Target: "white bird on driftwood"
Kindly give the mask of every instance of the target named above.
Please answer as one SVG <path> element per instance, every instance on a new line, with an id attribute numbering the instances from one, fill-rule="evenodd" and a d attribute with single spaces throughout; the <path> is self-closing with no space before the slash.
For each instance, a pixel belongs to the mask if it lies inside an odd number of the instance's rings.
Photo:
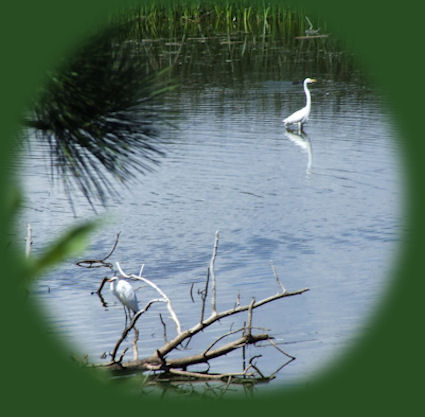
<path id="1" fill-rule="evenodd" d="M 112 277 L 114 278 L 109 279 L 111 292 L 114 294 L 123 305 L 125 310 L 127 308 L 130 316 L 130 312 L 137 313 L 139 309 L 137 297 L 134 291 L 132 286 L 126 281 L 117 277 Z"/>

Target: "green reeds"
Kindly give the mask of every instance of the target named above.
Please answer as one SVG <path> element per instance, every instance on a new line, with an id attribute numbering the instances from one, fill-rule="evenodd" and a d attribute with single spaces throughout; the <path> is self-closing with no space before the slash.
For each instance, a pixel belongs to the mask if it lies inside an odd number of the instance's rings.
<path id="1" fill-rule="evenodd" d="M 298 10 L 291 10 L 275 1 L 265 3 L 255 2 L 249 2 L 245 0 L 226 1 L 222 0 L 191 1 L 177 1 L 171 2 L 151 1 L 147 0 L 127 13 L 125 17 L 130 20 L 137 19 L 139 26 L 146 34 L 150 33 L 152 37 L 168 37 L 172 36 L 179 37 L 179 32 L 183 30 L 189 31 L 188 35 L 193 35 L 199 30 L 198 25 L 202 27 L 202 31 L 209 34 L 216 33 L 268 33 L 277 31 L 282 35 L 286 37 L 293 35 L 304 34 L 306 24 L 303 13 Z"/>
<path id="2" fill-rule="evenodd" d="M 152 72 L 170 65 L 174 68 L 173 75 L 179 77 L 190 71 L 195 65 L 201 67 L 203 62 L 215 68 L 221 67 L 224 71 L 227 64 L 232 61 L 232 67 L 248 64 L 253 70 L 261 71 L 265 68 L 276 67 L 276 71 L 284 73 L 283 67 L 304 65 L 307 60 L 331 73 L 350 66 L 348 54 L 344 53 L 339 42 L 331 35 L 327 36 L 325 23 L 312 16 L 307 16 L 303 10 L 284 7 L 279 1 L 215 0 L 196 1 L 186 0 L 178 0 L 173 2 L 147 0 L 121 17 L 122 22 L 127 22 L 131 32 L 129 39 L 137 40 L 142 47 Z M 318 38 L 302 39 L 312 27 L 324 36 Z M 196 42 L 202 42 L 205 47 L 200 49 Z M 348 60 L 348 65 L 341 63 Z"/>

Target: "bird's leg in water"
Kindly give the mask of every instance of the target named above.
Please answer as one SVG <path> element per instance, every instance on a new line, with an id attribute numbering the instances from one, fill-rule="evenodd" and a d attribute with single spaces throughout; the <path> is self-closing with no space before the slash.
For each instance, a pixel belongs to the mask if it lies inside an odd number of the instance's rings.
<path id="1" fill-rule="evenodd" d="M 126 306 L 123 305 L 124 310 L 125 314 L 125 324 L 124 328 L 127 328 L 128 318 L 127 310 Z"/>

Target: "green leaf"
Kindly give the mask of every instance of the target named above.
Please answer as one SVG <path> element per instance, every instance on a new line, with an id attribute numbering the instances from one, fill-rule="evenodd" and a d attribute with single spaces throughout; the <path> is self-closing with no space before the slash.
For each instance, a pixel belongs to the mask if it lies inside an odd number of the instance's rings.
<path id="1" fill-rule="evenodd" d="M 41 256 L 37 258 L 31 256 L 28 260 L 28 265 L 26 277 L 28 282 L 37 278 L 46 270 L 70 257 L 74 256 L 82 251 L 86 248 L 89 234 L 98 226 L 99 221 L 92 221 L 81 224 L 72 227 L 55 241 L 49 245 Z"/>

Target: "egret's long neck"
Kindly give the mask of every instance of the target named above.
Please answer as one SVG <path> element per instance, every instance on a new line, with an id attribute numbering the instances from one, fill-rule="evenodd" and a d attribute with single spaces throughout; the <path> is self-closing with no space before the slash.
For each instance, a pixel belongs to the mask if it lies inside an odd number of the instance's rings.
<path id="1" fill-rule="evenodd" d="M 305 81 L 303 86 L 306 97 L 306 106 L 309 110 L 311 106 L 311 99 L 310 92 L 307 86 L 307 84 Z"/>

